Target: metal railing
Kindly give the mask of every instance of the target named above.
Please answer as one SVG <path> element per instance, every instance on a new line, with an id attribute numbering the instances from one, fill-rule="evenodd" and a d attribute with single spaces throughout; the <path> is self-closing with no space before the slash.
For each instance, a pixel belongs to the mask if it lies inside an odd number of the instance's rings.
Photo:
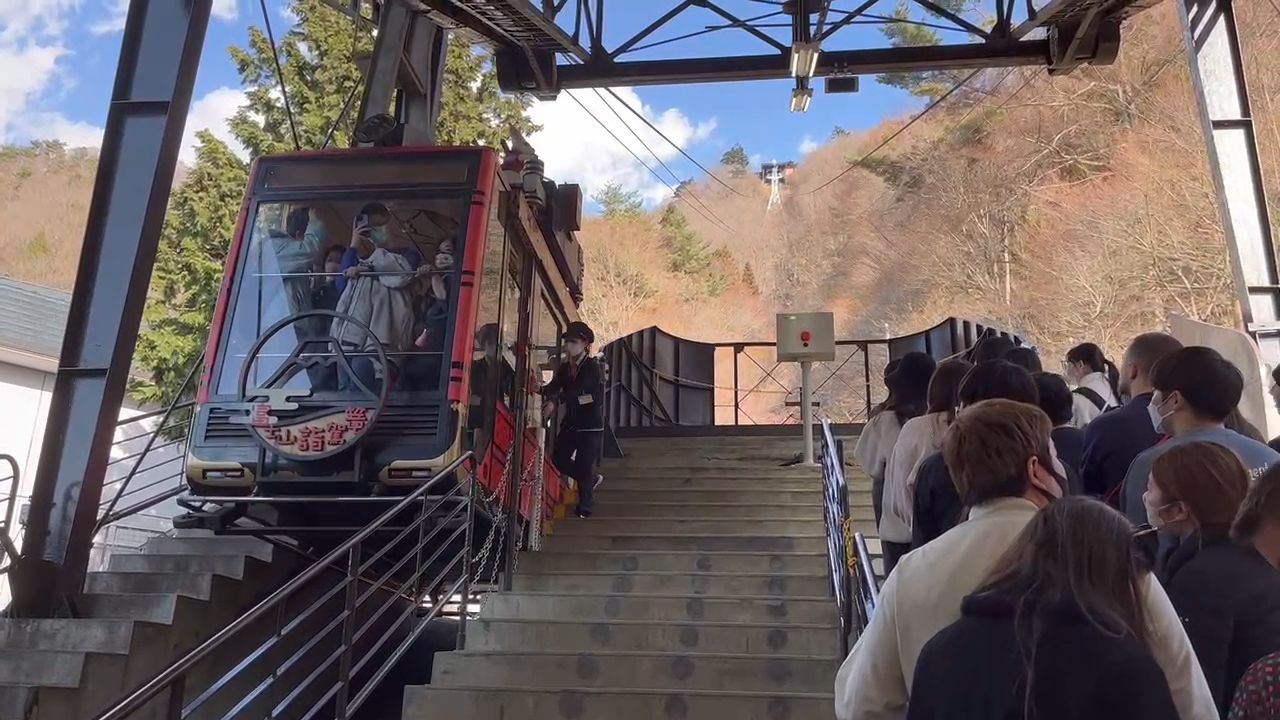
<path id="1" fill-rule="evenodd" d="M 652 326 L 610 343 L 603 350 L 611 375 L 606 397 L 606 413 L 611 426 L 618 429 L 655 426 L 771 425 L 800 423 L 800 372 L 797 364 L 777 362 L 775 342 L 706 343 L 684 340 Z M 930 329 L 898 338 L 837 340 L 835 361 L 813 364 L 817 415 L 841 424 L 866 421 L 876 404 L 884 400 L 883 373 L 890 360 L 912 351 L 927 352 L 939 360 L 972 347 L 982 335 L 995 330 L 973 322 L 951 318 Z"/>
<path id="2" fill-rule="evenodd" d="M 198 716 L 231 717 L 350 718 L 369 698 L 430 623 L 452 605 L 460 616 L 459 637 L 464 636 L 475 561 L 472 551 L 477 504 L 474 457 L 468 452 L 235 620 L 100 714 L 97 720 L 124 720 L 145 710 L 166 720 Z M 195 683 L 210 672 L 201 663 L 214 657 L 237 658 L 229 671 L 214 671 L 207 687 L 198 688 Z M 465 478 L 456 477 L 465 466 Z"/>
<path id="3" fill-rule="evenodd" d="M 848 489 L 844 472 L 843 443 L 835 438 L 830 420 L 823 420 L 820 440 L 822 449 L 822 470 L 824 489 L 824 524 L 827 532 L 829 568 L 840 627 L 840 637 L 842 656 L 848 653 L 853 635 L 865 629 L 875 609 L 879 587 L 864 534 L 853 532 L 853 523 L 848 511 L 849 505 Z"/>
<path id="4" fill-rule="evenodd" d="M 19 465 L 13 456 L 6 454 L 0 454 L 0 502 L 5 503 L 0 510 L 0 570 L 0 575 L 7 574 L 19 557 L 14 541 L 14 517 L 17 509 L 19 488 L 21 478 Z"/>
<path id="5" fill-rule="evenodd" d="M 821 463 L 824 492 L 823 496 L 824 522 L 827 536 L 828 562 L 833 595 L 837 606 L 842 657 L 848 654 L 850 636 L 862 627 L 854 624 L 861 619 L 853 606 L 854 592 L 853 565 L 853 549 L 850 545 L 851 522 L 848 512 L 848 491 L 844 475 L 842 446 L 835 440 L 829 421 L 823 421 L 821 437 Z"/>

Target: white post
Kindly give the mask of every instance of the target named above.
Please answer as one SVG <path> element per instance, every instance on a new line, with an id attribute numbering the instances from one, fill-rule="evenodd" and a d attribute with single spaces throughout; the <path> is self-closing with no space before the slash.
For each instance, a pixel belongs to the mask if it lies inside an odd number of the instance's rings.
<path id="1" fill-rule="evenodd" d="M 801 369 L 801 416 L 803 427 L 803 440 L 804 444 L 803 461 L 805 465 L 814 465 L 813 424 L 813 414 L 811 376 L 812 361 L 803 361 L 800 363 Z"/>
<path id="2" fill-rule="evenodd" d="M 545 462 L 546 422 L 540 419 L 535 432 L 535 439 L 537 446 L 534 462 L 535 463 L 531 502 L 531 511 L 529 537 L 529 548 L 532 552 L 541 550 L 542 531 L 545 488 L 544 466 Z"/>

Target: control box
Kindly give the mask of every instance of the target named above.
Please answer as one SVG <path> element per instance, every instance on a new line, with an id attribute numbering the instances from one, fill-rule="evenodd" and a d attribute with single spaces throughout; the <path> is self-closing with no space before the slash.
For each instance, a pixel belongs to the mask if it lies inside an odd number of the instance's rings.
<path id="1" fill-rule="evenodd" d="M 776 340 L 777 362 L 829 362 L 835 360 L 834 315 L 829 312 L 817 312 L 813 313 L 781 313 L 777 315 L 777 333 Z"/>

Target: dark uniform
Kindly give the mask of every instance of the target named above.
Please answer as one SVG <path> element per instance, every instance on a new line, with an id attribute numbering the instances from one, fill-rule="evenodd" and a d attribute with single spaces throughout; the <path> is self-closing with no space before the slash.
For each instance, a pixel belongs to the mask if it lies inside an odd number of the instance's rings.
<path id="1" fill-rule="evenodd" d="M 565 408 L 563 421 L 553 449 L 553 463 L 559 471 L 575 480 L 579 495 L 577 513 L 581 516 L 590 516 L 592 508 L 592 493 L 595 480 L 595 469 L 602 450 L 604 424 L 603 415 L 603 379 L 601 365 L 596 358 L 584 355 L 578 363 L 569 358 L 559 366 L 551 382 L 542 388 L 544 399 L 557 402 Z M 578 338 L 589 343 L 594 339 L 590 330 L 583 323 L 572 323 L 565 334 L 566 339 Z"/>

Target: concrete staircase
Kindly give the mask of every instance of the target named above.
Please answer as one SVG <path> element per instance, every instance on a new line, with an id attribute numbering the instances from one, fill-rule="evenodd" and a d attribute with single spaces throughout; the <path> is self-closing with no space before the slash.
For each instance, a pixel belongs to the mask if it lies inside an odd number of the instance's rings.
<path id="1" fill-rule="evenodd" d="M 256 539 L 241 537 L 217 537 L 193 531 L 178 531 L 181 536 L 153 538 L 136 554 L 116 554 L 109 559 L 108 571 L 89 573 L 80 618 L 39 620 L 0 619 L 0 720 L 79 720 L 93 715 L 231 621 L 287 579 L 303 562 L 300 557 Z"/>
<path id="2" fill-rule="evenodd" d="M 649 719 L 817 720 L 833 717 L 833 680 L 840 659 L 835 607 L 829 589 L 819 470 L 778 467 L 798 450 L 796 438 L 710 438 L 625 440 L 626 461 L 607 463 L 593 519 L 559 521 L 541 552 L 522 554 L 513 592 L 489 595 L 478 619 L 468 624 L 465 649 L 436 656 L 431 685 L 406 689 L 404 720 Z M 858 511 L 867 518 L 858 529 L 870 525 L 869 499 Z"/>

